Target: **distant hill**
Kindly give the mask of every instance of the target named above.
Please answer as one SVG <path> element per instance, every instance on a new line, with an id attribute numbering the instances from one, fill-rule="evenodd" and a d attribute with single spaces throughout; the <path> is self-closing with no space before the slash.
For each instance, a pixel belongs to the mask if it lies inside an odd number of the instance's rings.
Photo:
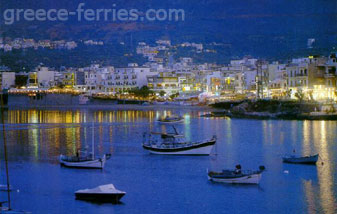
<path id="1" fill-rule="evenodd" d="M 113 8 L 112 3 L 116 4 L 115 8 L 120 9 L 124 8 L 128 9 L 135 8 L 144 11 L 151 8 L 158 9 L 162 8 L 167 9 L 171 8 L 184 9 L 185 13 L 185 21 L 171 22 L 149 21 L 127 22 L 116 22 L 110 21 L 88 22 L 84 21 L 78 22 L 75 18 L 65 22 L 33 22 L 23 21 L 9 25 L 4 24 L 3 11 L 9 8 L 56 9 L 65 8 L 71 11 L 75 11 L 79 1 L 60 0 L 56 1 L 44 0 L 0 0 L 1 19 L 0 32 L 3 36 L 42 39 L 68 39 L 72 40 L 89 39 L 98 39 L 113 44 L 123 42 L 133 49 L 138 41 L 153 42 L 157 39 L 169 39 L 176 43 L 185 41 L 206 43 L 213 42 L 229 43 L 231 48 L 227 49 L 220 58 L 238 57 L 249 54 L 254 56 L 274 59 L 281 58 L 286 58 L 292 55 L 312 53 L 327 53 L 336 45 L 337 37 L 337 0 L 272 0 L 202 0 L 198 1 L 186 0 L 173 0 L 169 1 L 147 0 L 132 1 L 124 0 L 89 0 L 85 1 L 85 9 Z M 307 49 L 307 42 L 308 38 L 316 38 L 312 49 Z"/>

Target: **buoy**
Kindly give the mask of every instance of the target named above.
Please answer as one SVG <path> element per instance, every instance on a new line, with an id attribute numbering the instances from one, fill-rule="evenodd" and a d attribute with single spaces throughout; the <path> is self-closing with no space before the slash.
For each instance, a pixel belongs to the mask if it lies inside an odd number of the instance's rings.
<path id="1" fill-rule="evenodd" d="M 284 170 L 285 175 L 286 174 L 289 174 L 289 171 L 288 170 Z"/>

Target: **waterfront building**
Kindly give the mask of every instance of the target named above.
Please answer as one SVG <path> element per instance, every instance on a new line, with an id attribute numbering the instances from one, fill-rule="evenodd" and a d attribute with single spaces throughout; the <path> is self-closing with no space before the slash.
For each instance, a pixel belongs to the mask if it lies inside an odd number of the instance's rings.
<path id="1" fill-rule="evenodd" d="M 296 93 L 303 93 L 305 98 L 305 99 L 322 100 L 330 99 L 331 100 L 336 100 L 336 62 L 336 58 L 333 53 L 328 59 L 324 57 L 314 56 L 310 56 L 306 58 L 294 59 L 291 64 L 288 65 L 286 69 L 287 71 L 287 79 L 288 89 L 291 95 L 291 98 L 296 98 Z"/>
<path id="2" fill-rule="evenodd" d="M 44 88 L 48 88 L 54 86 L 55 82 L 54 83 L 55 77 L 55 71 L 49 69 L 48 67 L 39 65 L 35 70 L 35 71 L 37 75 L 38 87 Z"/>
<path id="3" fill-rule="evenodd" d="M 149 75 L 147 78 L 148 83 L 148 87 L 154 91 L 158 94 L 162 91 L 164 91 L 166 95 L 168 95 L 175 94 L 180 92 L 179 81 L 179 79 L 175 72 L 160 72 L 159 74 L 155 75 Z"/>
<path id="4" fill-rule="evenodd" d="M 140 88 L 147 85 L 147 76 L 149 76 L 154 74 L 149 67 L 138 66 L 138 64 L 134 63 L 129 63 L 127 67 L 116 68 L 113 75 L 115 82 L 114 80 L 114 85 L 116 89 L 115 91 L 117 90 L 120 92 L 124 92 L 129 90 L 133 88 Z"/>
<path id="5" fill-rule="evenodd" d="M 85 85 L 85 73 L 83 68 L 80 68 L 76 70 L 75 73 L 76 85 Z"/>
<path id="6" fill-rule="evenodd" d="M 15 85 L 15 72 L 0 72 L 0 84 L 1 84 L 0 86 L 1 90 L 5 89 L 9 89 Z"/>
<path id="7" fill-rule="evenodd" d="M 17 72 L 19 73 L 15 73 L 15 85 L 16 87 L 25 88 L 27 86 L 29 77 L 29 73 L 27 72 Z"/>
<path id="8" fill-rule="evenodd" d="M 75 76 L 75 72 L 70 70 L 68 71 L 60 72 L 61 74 L 62 85 L 66 88 L 72 88 L 74 87 L 76 83 Z"/>
<path id="9" fill-rule="evenodd" d="M 38 88 L 38 85 L 37 72 L 29 72 L 28 77 L 28 88 Z"/>

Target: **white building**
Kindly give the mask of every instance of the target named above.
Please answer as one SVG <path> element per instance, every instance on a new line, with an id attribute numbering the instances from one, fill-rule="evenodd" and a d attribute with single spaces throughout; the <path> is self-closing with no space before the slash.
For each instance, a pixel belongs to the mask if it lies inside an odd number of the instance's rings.
<path id="1" fill-rule="evenodd" d="M 2 72 L 0 73 L 1 79 L 1 89 L 8 89 L 15 85 L 15 72 Z"/>
<path id="2" fill-rule="evenodd" d="M 116 68 L 114 74 L 115 80 L 115 84 L 120 88 L 124 89 L 126 88 L 130 89 L 134 87 L 136 87 L 140 88 L 144 86 L 147 86 L 147 76 L 152 75 L 155 73 L 151 71 L 149 67 L 139 67 L 136 63 L 132 63 L 128 65 L 128 67 L 120 68 Z"/>
<path id="3" fill-rule="evenodd" d="M 38 86 L 44 88 L 48 88 L 52 86 L 54 86 L 55 75 L 55 71 L 51 70 L 50 71 L 48 67 L 41 66 L 39 66 L 34 70 L 36 70 L 37 76 Z"/>

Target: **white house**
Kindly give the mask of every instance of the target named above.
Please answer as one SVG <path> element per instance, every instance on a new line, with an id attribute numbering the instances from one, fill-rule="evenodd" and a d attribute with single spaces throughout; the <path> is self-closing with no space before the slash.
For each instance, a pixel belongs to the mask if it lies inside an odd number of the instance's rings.
<path id="1" fill-rule="evenodd" d="M 55 75 L 55 71 L 51 70 L 50 71 L 48 67 L 41 66 L 38 66 L 36 69 L 38 85 L 39 87 L 46 88 L 50 87 L 54 85 Z"/>
<path id="2" fill-rule="evenodd" d="M 2 72 L 0 73 L 1 77 L 1 89 L 9 89 L 10 87 L 15 85 L 15 72 Z"/>

